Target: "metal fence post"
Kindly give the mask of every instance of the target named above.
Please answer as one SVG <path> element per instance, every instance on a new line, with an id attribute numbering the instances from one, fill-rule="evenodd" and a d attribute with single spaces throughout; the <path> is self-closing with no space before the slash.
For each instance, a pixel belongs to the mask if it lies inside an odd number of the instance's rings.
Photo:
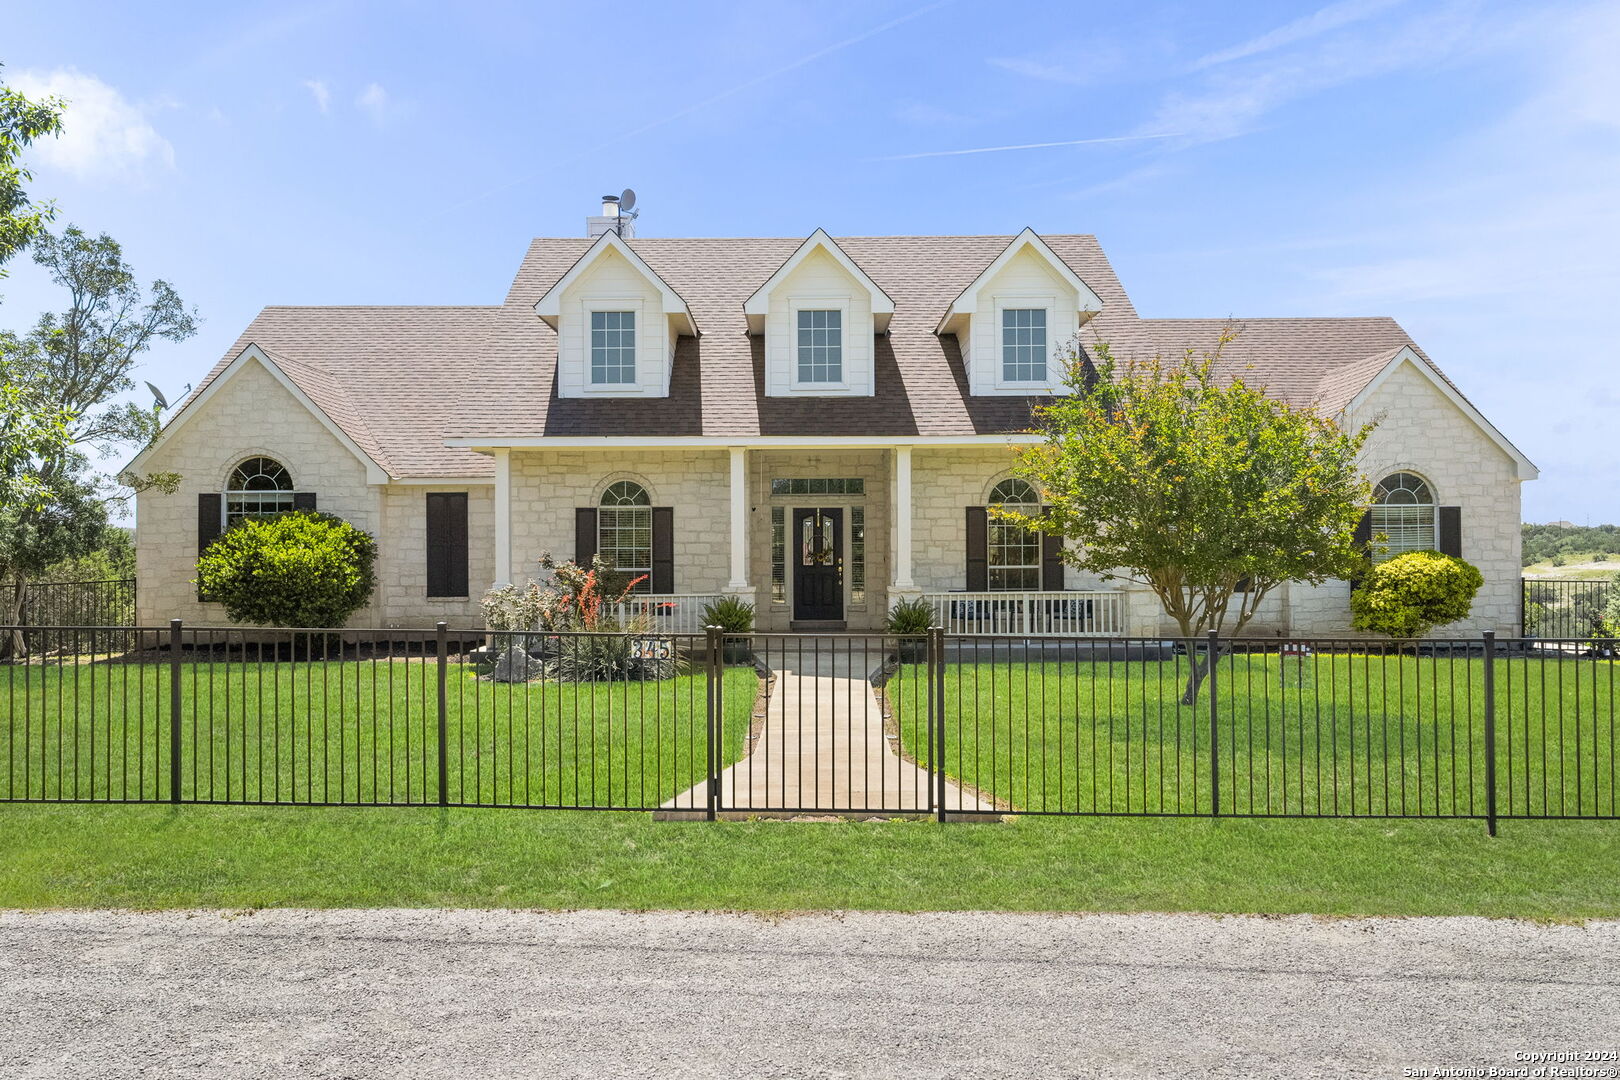
<path id="1" fill-rule="evenodd" d="M 1486 819 L 1488 835 L 1493 837 L 1497 834 L 1496 741 L 1494 676 L 1495 632 L 1488 630 L 1483 633 L 1484 658 L 1483 681 L 1483 692 L 1485 708 L 1484 720 L 1486 804 Z"/>
<path id="2" fill-rule="evenodd" d="M 169 765 L 170 803 L 181 802 L 181 764 L 180 745 L 182 725 L 182 685 L 181 652 L 183 620 L 177 618 L 170 621 L 169 647 L 170 651 L 170 692 Z"/>
<path id="3" fill-rule="evenodd" d="M 448 806 L 448 763 L 447 652 L 447 622 L 441 621 L 436 624 L 437 711 L 438 781 L 438 805 Z"/>
<path id="4" fill-rule="evenodd" d="M 711 625 L 706 627 L 707 670 L 706 705 L 707 794 L 705 812 L 706 820 L 716 820 L 720 784 L 718 772 L 719 746 L 722 737 L 723 663 L 724 634 L 719 626 Z"/>
<path id="5" fill-rule="evenodd" d="M 1220 814 L 1218 731 L 1219 721 L 1217 670 L 1218 642 L 1218 632 L 1212 629 L 1207 632 L 1207 653 L 1206 657 L 1207 671 L 1205 681 L 1209 695 L 1210 747 L 1211 816 L 1218 818 Z M 1196 664 L 1196 655 L 1192 660 Z"/>
<path id="6" fill-rule="evenodd" d="M 940 625 L 929 629 L 930 675 L 930 760 L 936 805 L 936 818 L 941 824 L 947 820 L 946 797 L 947 788 L 945 750 L 946 731 L 945 714 L 945 631 Z"/>

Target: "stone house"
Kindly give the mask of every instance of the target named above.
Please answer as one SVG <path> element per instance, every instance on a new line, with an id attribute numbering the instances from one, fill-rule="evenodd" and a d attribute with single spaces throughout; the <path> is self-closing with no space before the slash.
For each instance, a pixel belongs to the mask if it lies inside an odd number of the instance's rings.
<path id="1" fill-rule="evenodd" d="M 266 307 L 131 467 L 182 474 L 179 491 L 138 496 L 140 620 L 224 621 L 193 586 L 197 550 L 244 516 L 303 506 L 339 514 L 378 538 L 380 588 L 355 627 L 474 626 L 488 586 L 528 578 L 540 553 L 586 558 L 596 551 L 647 578 L 638 602 L 670 631 L 698 629 L 704 603 L 725 594 L 755 602 L 760 629 L 875 627 L 898 598 L 926 596 L 952 631 L 1156 636 L 1169 628 L 1149 593 L 1065 568 L 1053 543 L 996 521 L 986 506 L 1039 500 L 1008 468 L 1037 403 L 1059 389 L 1062 352 L 1107 342 L 1120 358 L 1212 349 L 1225 320 L 1140 318 L 1093 235 L 971 236 L 641 239 L 609 200 L 584 237 L 533 240 L 503 304 L 469 307 Z M 1537 472 L 1391 318 L 1269 318 L 1231 320 L 1241 332 L 1221 361 L 1276 396 L 1355 421 L 1380 418 L 1363 460 L 1379 495 L 1369 523 L 1398 550 L 1437 547 L 1477 564 L 1487 579 L 1466 629 L 1517 630 L 1520 484 Z M 1253 626 L 1256 633 L 1335 634 L 1348 628 L 1348 584 L 1279 589 Z"/>

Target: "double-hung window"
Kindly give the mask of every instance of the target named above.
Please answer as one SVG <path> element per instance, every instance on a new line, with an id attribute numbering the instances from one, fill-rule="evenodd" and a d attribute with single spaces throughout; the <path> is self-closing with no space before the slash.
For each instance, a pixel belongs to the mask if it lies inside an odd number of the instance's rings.
<path id="1" fill-rule="evenodd" d="M 1002 313 L 1002 378 L 1004 382 L 1043 383 L 1047 380 L 1047 311 L 1043 308 L 1003 308 Z"/>
<path id="2" fill-rule="evenodd" d="M 801 309 L 797 313 L 797 381 L 802 384 L 831 383 L 843 383 L 842 353 L 842 310 Z"/>
<path id="3" fill-rule="evenodd" d="M 636 316 L 635 311 L 591 311 L 590 316 L 590 381 L 593 386 L 630 385 L 636 382 L 635 352 Z"/>

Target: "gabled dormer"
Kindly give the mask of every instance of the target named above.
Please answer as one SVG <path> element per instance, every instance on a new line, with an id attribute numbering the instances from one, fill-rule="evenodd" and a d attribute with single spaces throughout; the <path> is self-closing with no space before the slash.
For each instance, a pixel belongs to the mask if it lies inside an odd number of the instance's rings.
<path id="1" fill-rule="evenodd" d="M 697 336 L 698 330 L 686 302 L 613 230 L 601 234 L 578 262 L 535 303 L 534 312 L 557 331 L 558 355 L 557 385 L 559 397 L 668 397 L 675 344 L 679 335 Z"/>
<path id="2" fill-rule="evenodd" d="M 935 333 L 956 335 L 968 375 L 970 394 L 984 396 L 1045 394 L 1060 391 L 1063 379 L 1062 362 L 1072 337 L 1101 309 L 1102 303 L 1094 291 L 1034 232 L 1026 227 L 961 294 L 941 318 Z"/>
<path id="3" fill-rule="evenodd" d="M 750 334 L 764 337 L 765 393 L 769 396 L 872 396 L 874 392 L 874 336 L 886 332 L 894 310 L 893 300 L 821 229 L 816 230 L 743 304 Z"/>

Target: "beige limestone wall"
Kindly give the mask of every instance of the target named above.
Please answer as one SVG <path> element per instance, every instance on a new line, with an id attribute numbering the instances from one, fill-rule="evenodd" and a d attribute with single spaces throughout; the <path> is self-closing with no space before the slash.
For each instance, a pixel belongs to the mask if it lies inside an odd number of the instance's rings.
<path id="1" fill-rule="evenodd" d="M 181 618 L 194 623 L 223 624 L 227 621 L 220 605 L 198 603 L 194 586 L 198 528 L 198 494 L 222 492 L 234 467 L 248 456 L 269 456 L 282 463 L 291 473 L 295 490 L 316 492 L 319 509 L 339 516 L 374 535 L 378 534 L 380 504 L 377 490 L 367 484 L 364 465 L 261 364 L 250 360 L 143 465 L 144 472 L 178 472 L 182 480 L 176 493 L 142 492 L 137 498 L 137 541 L 138 619 L 144 625 Z M 366 625 L 379 614 L 375 610 L 358 613 L 352 625 Z"/>
<path id="2" fill-rule="evenodd" d="M 654 505 L 674 508 L 675 593 L 721 593 L 729 578 L 729 454 L 724 448 L 698 450 L 590 451 L 513 451 L 511 509 L 512 558 L 511 581 L 523 583 L 540 575 L 536 559 L 545 551 L 560 559 L 572 559 L 575 553 L 574 512 L 577 507 L 598 506 L 603 490 L 618 480 L 633 480 L 647 488 Z"/>
<path id="3" fill-rule="evenodd" d="M 454 628 L 483 625 L 479 599 L 494 581 L 493 492 L 492 485 L 415 485 L 391 484 L 384 490 L 382 504 L 383 526 L 379 537 L 378 608 L 383 627 L 427 628 L 442 620 Z M 431 492 L 458 492 L 468 493 L 468 596 L 464 598 L 427 597 L 426 544 L 426 495 Z"/>

